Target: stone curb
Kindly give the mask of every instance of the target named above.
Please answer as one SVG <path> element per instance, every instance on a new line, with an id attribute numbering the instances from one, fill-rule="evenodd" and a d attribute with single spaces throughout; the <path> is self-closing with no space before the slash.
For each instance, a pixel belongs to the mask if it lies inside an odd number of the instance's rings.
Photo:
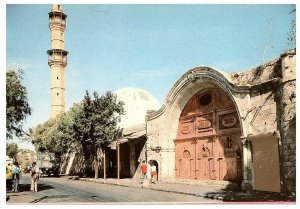
<path id="1" fill-rule="evenodd" d="M 198 194 L 186 192 L 176 191 L 172 190 L 162 189 L 150 187 L 146 187 L 134 185 L 128 185 L 119 183 L 107 182 L 99 181 L 92 179 L 91 179 L 80 178 L 75 180 L 87 181 L 97 183 L 113 185 L 128 187 L 131 187 L 144 189 L 160 191 L 172 193 L 179 194 L 190 195 L 198 197 L 207 198 L 211 199 L 224 200 L 224 198 L 216 195 L 210 195 Z"/>
<path id="2" fill-rule="evenodd" d="M 244 192 L 242 194 L 238 192 L 237 191 L 234 195 L 232 191 L 229 191 L 230 195 L 232 195 L 233 198 L 226 198 L 219 193 L 211 194 L 198 194 L 187 192 L 177 191 L 165 189 L 158 188 L 152 187 L 145 187 L 141 185 L 130 185 L 122 183 L 107 182 L 94 180 L 95 179 L 79 178 L 72 178 L 70 179 L 76 180 L 87 181 L 97 183 L 113 185 L 128 187 L 138 188 L 166 192 L 178 194 L 190 195 L 203 198 L 219 200 L 224 201 L 236 201 L 234 197 L 235 196 L 251 196 L 250 192 L 249 194 L 248 194 Z M 240 202 L 266 202 L 275 201 L 270 199 L 262 200 L 254 200 L 248 199 L 250 200 L 244 199 L 240 199 Z M 278 201 L 291 202 L 295 202 L 292 200 L 290 200 L 286 199 L 286 200 L 279 199 Z M 254 192 L 252 195 L 256 195 Z"/>

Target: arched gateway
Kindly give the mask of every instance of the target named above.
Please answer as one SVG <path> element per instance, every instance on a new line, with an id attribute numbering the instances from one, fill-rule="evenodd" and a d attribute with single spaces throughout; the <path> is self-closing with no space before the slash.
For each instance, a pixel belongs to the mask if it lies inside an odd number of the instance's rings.
<path id="1" fill-rule="evenodd" d="M 224 90 L 218 87 L 214 87 L 201 90 L 189 99 L 182 112 L 179 118 L 179 122 L 177 132 L 177 136 L 175 140 L 175 172 L 176 178 L 188 179 L 213 180 L 240 181 L 242 178 L 242 167 L 241 162 L 242 156 L 242 145 L 240 141 L 241 131 L 239 119 L 234 103 Z"/>

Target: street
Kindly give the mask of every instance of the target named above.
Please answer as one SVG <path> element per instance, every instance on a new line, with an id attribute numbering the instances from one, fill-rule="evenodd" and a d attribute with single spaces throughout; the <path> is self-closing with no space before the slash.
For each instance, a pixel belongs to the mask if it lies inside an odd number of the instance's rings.
<path id="1" fill-rule="evenodd" d="M 39 180 L 37 193 L 30 192 L 30 177 L 28 174 L 21 177 L 20 193 L 8 193 L 9 197 L 6 204 L 27 203 L 65 204 L 96 203 L 117 203 L 119 204 L 123 202 L 128 203 L 142 203 L 144 202 L 167 203 L 219 203 L 219 200 L 212 200 L 190 195 L 178 194 L 153 190 L 120 186 L 105 184 L 84 181 L 72 180 L 66 178 L 44 177 Z"/>

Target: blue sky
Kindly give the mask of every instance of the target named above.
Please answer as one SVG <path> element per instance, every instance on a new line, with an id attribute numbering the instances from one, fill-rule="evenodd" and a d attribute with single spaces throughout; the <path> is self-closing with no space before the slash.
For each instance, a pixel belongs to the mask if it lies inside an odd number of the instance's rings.
<path id="1" fill-rule="evenodd" d="M 206 65 L 217 68 L 225 72 L 242 71 L 255 67 L 278 56 L 287 49 L 287 38 L 291 20 L 295 18 L 295 13 L 289 14 L 291 10 L 295 9 L 295 5 L 164 5 L 70 5 L 66 4 L 62 6 L 64 13 L 68 15 L 65 36 L 65 48 L 69 53 L 66 74 L 66 104 L 67 110 L 74 103 L 82 99 L 86 90 L 102 93 L 108 90 L 114 91 L 127 86 L 137 87 L 148 91 L 162 103 L 168 92 L 179 77 L 191 68 L 201 65 Z M 50 68 L 47 63 L 47 56 L 46 51 L 51 48 L 50 41 L 50 31 L 48 27 L 48 13 L 51 9 L 51 5 L 6 5 L 6 68 L 17 67 L 23 68 L 25 73 L 23 83 L 27 88 L 29 96 L 29 102 L 33 110 L 32 115 L 27 118 L 25 127 L 31 127 L 48 120 L 51 114 L 50 87 Z"/>

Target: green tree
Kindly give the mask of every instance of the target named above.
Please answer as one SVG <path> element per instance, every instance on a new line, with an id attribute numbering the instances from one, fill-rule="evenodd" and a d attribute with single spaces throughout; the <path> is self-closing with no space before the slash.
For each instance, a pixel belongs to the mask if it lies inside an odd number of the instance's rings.
<path id="1" fill-rule="evenodd" d="M 75 118 L 78 117 L 79 113 L 80 112 L 82 108 L 82 104 L 78 103 L 73 106 L 68 112 L 61 114 L 58 121 L 54 138 L 52 141 L 53 145 L 52 146 L 61 154 L 66 153 L 69 149 L 73 151 L 79 151 L 78 144 L 74 138 L 73 140 L 75 134 L 74 131 L 73 127 L 75 122 Z"/>
<path id="2" fill-rule="evenodd" d="M 37 125 L 33 130 L 33 137 L 32 144 L 34 145 L 37 152 L 51 152 L 53 151 L 53 147 L 51 147 L 51 143 L 53 135 L 51 135 L 55 132 L 55 128 L 57 121 L 56 121 L 58 117 L 54 118 L 56 119 L 52 119 L 52 118 L 45 122 L 45 123 Z"/>
<path id="3" fill-rule="evenodd" d="M 19 150 L 19 149 L 16 143 L 6 143 L 6 154 L 15 161 L 17 156 L 17 154 Z"/>
<path id="4" fill-rule="evenodd" d="M 65 153 L 70 149 L 76 151 L 76 147 L 73 138 L 74 132 L 73 127 L 74 119 L 76 116 L 78 111 L 81 107 L 81 104 L 76 104 L 67 112 L 59 115 L 53 119 L 52 118 L 45 122 L 36 126 L 33 130 L 31 135 L 32 143 L 34 145 L 37 152 L 43 152 L 54 153 L 56 157 L 58 157 Z M 26 134 L 29 135 L 30 131 Z"/>
<path id="5" fill-rule="evenodd" d="M 105 147 L 111 142 L 121 135 L 121 130 L 117 127 L 117 123 L 119 116 L 125 113 L 123 107 L 124 103 L 120 101 L 118 102 L 115 95 L 109 91 L 102 96 L 100 98 L 97 92 L 93 92 L 93 99 L 90 96 L 87 90 L 82 103 L 82 108 L 78 115 L 75 119 L 73 127 L 74 131 L 74 139 L 81 145 L 81 149 L 86 159 L 93 158 L 93 163 L 95 170 L 95 178 L 98 178 L 98 161 L 97 156 L 100 149 L 105 156 Z M 105 160 L 104 163 L 105 166 Z"/>
<path id="6" fill-rule="evenodd" d="M 16 71 L 14 70 L 8 70 L 6 73 L 6 135 L 7 139 L 12 139 L 14 135 L 18 137 L 22 136 L 24 132 L 22 131 L 23 120 L 28 116 L 26 115 L 31 115 L 31 109 L 28 103 L 27 92 L 26 88 L 21 84 L 23 77 L 22 78 L 23 71 L 20 69 Z"/>

